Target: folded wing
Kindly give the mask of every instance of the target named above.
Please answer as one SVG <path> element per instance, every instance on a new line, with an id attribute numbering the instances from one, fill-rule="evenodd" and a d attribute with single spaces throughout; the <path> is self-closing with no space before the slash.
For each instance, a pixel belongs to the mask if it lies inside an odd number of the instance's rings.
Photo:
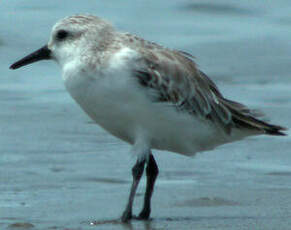
<path id="1" fill-rule="evenodd" d="M 165 49 L 161 47 L 156 47 L 155 52 L 147 51 L 142 57 L 137 60 L 138 63 L 133 71 L 133 76 L 136 77 L 140 85 L 149 89 L 154 90 L 155 94 L 154 100 L 171 104 L 179 111 L 186 112 L 203 120 L 211 122 L 224 130 L 225 133 L 230 134 L 233 128 L 246 129 L 255 134 L 286 135 L 281 131 L 286 129 L 280 126 L 269 124 L 258 119 L 258 114 L 241 104 L 224 98 L 212 80 L 196 67 L 193 57 L 187 53 Z"/>

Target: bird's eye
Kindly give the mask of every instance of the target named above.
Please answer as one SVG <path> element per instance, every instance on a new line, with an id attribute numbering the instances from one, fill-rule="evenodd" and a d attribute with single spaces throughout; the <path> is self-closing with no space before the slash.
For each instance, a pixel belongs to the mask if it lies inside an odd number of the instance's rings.
<path id="1" fill-rule="evenodd" d="M 68 32 L 64 30 L 59 30 L 56 35 L 56 38 L 59 40 L 63 40 L 68 36 Z"/>

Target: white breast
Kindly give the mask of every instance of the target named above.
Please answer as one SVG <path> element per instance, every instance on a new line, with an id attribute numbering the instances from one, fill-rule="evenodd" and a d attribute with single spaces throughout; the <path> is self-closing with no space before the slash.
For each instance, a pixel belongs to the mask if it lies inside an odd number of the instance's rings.
<path id="1" fill-rule="evenodd" d="M 164 103 L 160 103 L 152 102 L 146 89 L 139 86 L 136 80 L 131 74 L 129 67 L 130 65 L 131 55 L 135 55 L 133 51 L 126 49 L 118 53 L 112 58 L 109 66 L 101 72 L 94 75 L 87 74 L 67 71 L 72 75 L 65 77 L 65 85 L 72 96 L 88 115 L 98 124 L 115 136 L 130 143 L 134 143 L 138 135 L 142 132 L 144 137 L 148 139 L 152 148 L 177 152 L 182 154 L 191 155 L 199 151 L 211 149 L 218 145 L 230 141 L 218 130 L 208 122 L 199 120 L 191 115 L 184 112 L 179 112 L 171 105 Z"/>

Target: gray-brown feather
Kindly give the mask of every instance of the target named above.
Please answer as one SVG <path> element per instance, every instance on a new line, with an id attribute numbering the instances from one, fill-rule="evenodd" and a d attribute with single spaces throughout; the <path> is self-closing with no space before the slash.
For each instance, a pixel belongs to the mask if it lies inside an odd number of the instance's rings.
<path id="1" fill-rule="evenodd" d="M 137 60 L 139 68 L 134 69 L 133 76 L 137 78 L 141 86 L 155 90 L 156 94 L 155 100 L 172 104 L 179 111 L 187 112 L 204 120 L 208 120 L 224 130 L 227 134 L 231 133 L 232 128 L 247 129 L 257 134 L 286 135 L 280 131 L 285 130 L 285 128 L 280 126 L 269 124 L 258 119 L 258 115 L 244 105 L 224 98 L 213 81 L 205 74 L 197 68 L 192 55 L 179 51 L 167 49 L 157 44 L 150 42 L 129 34 L 125 34 L 125 40 L 130 48 L 138 47 L 142 47 L 137 51 L 143 55 Z M 135 43 L 139 43 L 137 47 Z"/>

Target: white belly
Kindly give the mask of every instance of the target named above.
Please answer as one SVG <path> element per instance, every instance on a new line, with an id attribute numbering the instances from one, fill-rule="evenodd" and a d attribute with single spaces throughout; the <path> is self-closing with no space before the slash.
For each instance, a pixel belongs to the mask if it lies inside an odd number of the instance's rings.
<path id="1" fill-rule="evenodd" d="M 103 79 L 84 79 L 77 81 L 66 81 L 66 87 L 72 96 L 89 116 L 98 124 L 113 135 L 129 143 L 134 143 L 138 134 L 141 130 L 148 139 L 152 148 L 171 151 L 187 155 L 193 155 L 197 152 L 212 149 L 218 145 L 231 141 L 226 135 L 210 123 L 202 120 L 184 112 L 176 110 L 175 106 L 164 103 L 155 103 L 151 101 L 149 97 L 143 89 L 139 88 L 136 82 L 127 81 L 123 81 L 123 84 L 105 78 Z"/>

